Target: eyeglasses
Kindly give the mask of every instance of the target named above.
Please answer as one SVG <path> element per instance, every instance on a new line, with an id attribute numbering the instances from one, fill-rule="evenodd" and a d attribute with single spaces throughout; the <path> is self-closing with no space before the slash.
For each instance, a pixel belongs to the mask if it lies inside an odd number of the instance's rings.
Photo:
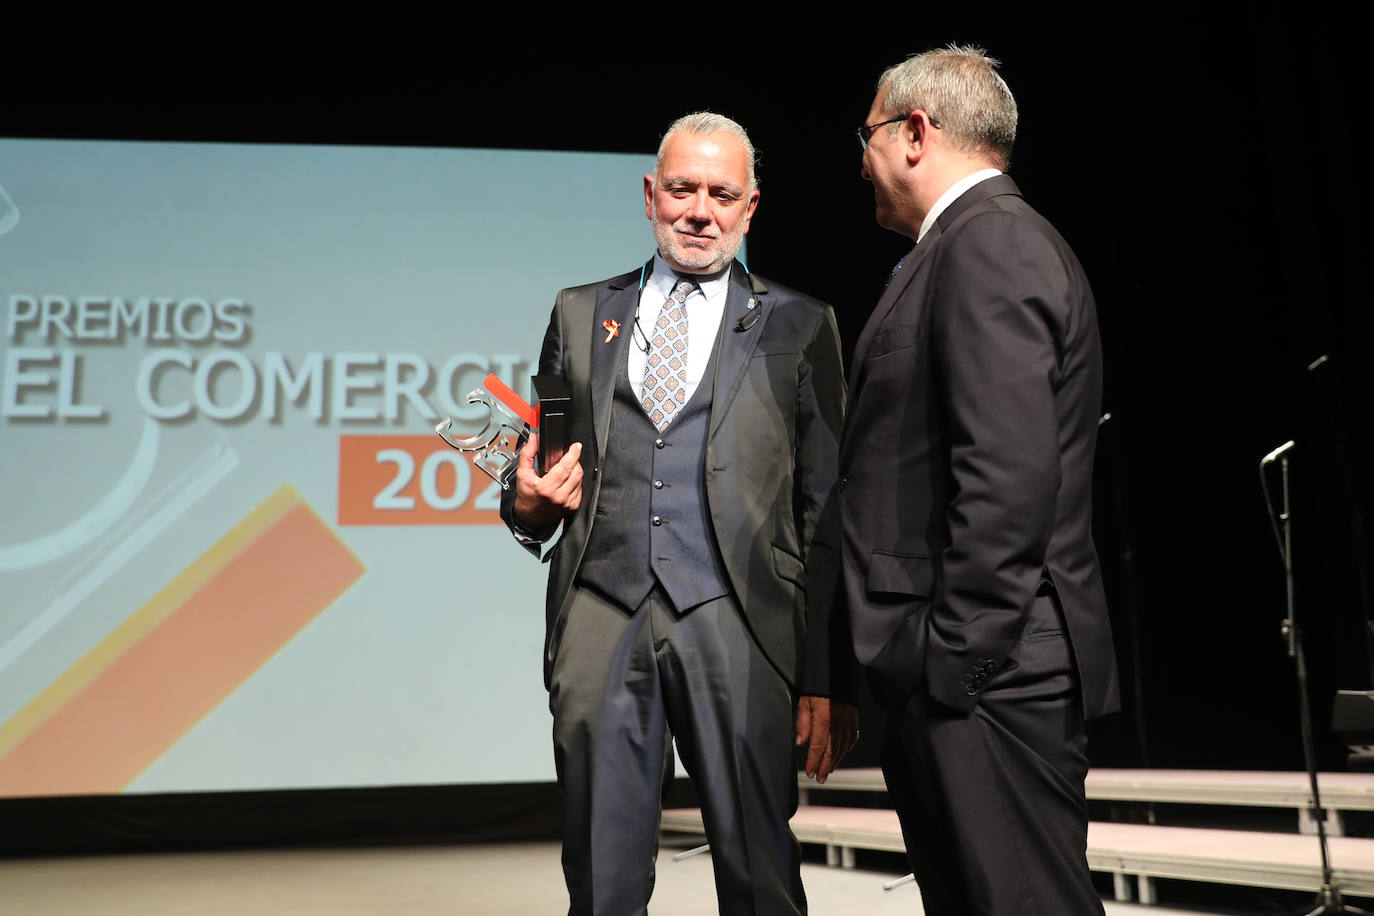
<path id="1" fill-rule="evenodd" d="M 869 141 L 878 128 L 888 125 L 905 121 L 910 117 L 912 113 L 870 125 L 866 124 L 859 127 L 856 132 L 861 149 L 866 149 Z M 943 126 L 936 120 L 927 114 L 928 122 L 937 129 Z"/>

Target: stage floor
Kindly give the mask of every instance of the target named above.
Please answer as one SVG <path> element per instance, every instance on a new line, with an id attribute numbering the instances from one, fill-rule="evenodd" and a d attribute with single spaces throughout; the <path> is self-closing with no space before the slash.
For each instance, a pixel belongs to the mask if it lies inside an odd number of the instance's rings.
<path id="1" fill-rule="evenodd" d="M 348 849 L 273 850 L 0 860 L 0 913 L 4 916 L 71 916 L 78 913 L 105 916 L 241 916 L 245 913 L 294 916 L 441 916 L 553 916 L 567 911 L 557 844 L 400 846 Z M 806 864 L 803 874 L 813 916 L 920 916 L 919 893 L 911 884 L 885 892 L 881 885 L 895 874 Z M 716 911 L 709 855 L 674 861 L 670 856 L 679 849 L 665 846 L 660 855 L 656 889 L 650 910 L 653 916 L 702 916 Z M 1193 912 L 1108 902 L 1108 916 L 1193 916 Z"/>

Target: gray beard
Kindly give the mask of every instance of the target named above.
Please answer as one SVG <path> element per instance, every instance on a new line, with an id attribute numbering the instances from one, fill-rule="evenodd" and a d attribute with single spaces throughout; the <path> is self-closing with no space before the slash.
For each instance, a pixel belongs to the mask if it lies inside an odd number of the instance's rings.
<path id="1" fill-rule="evenodd" d="M 743 240 L 743 233 L 739 227 L 719 237 L 714 253 L 682 244 L 677 238 L 672 225 L 661 223 L 655 210 L 653 228 L 660 255 L 672 263 L 689 269 L 715 272 L 727 266 L 733 259 Z"/>

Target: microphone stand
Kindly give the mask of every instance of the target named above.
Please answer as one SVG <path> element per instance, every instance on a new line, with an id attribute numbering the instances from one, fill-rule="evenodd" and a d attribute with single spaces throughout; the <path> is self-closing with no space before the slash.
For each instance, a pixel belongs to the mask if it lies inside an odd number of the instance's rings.
<path id="1" fill-rule="evenodd" d="M 1288 452 L 1294 448 L 1294 442 L 1290 440 L 1267 455 L 1260 462 L 1261 484 L 1272 522 L 1273 513 L 1265 470 L 1268 465 L 1279 459 L 1282 484 L 1282 506 L 1275 532 L 1285 572 L 1286 616 L 1281 625 L 1281 632 L 1287 644 L 1288 655 L 1295 660 L 1302 742 L 1310 786 L 1311 801 L 1307 809 L 1316 827 L 1320 850 L 1322 883 L 1318 895 L 1316 908 L 1306 911 L 1305 916 L 1323 916 L 1340 913 L 1367 914 L 1367 911 L 1343 903 L 1340 892 L 1332 873 L 1326 829 L 1326 811 L 1321 803 L 1308 692 L 1308 679 L 1304 653 L 1295 614 Z"/>

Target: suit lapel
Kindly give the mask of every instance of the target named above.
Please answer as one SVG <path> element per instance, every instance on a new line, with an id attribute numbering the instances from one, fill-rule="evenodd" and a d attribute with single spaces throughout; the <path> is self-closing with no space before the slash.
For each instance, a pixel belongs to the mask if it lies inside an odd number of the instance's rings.
<path id="1" fill-rule="evenodd" d="M 855 354 L 849 385 L 851 396 L 857 391 L 866 371 L 868 349 L 879 327 L 884 323 L 896 304 L 904 295 L 923 264 L 935 248 L 941 231 L 937 223 L 904 258 L 900 268 L 883 293 L 865 325 L 855 347 Z"/>
<path id="2" fill-rule="evenodd" d="M 713 435 L 725 417 L 769 317 L 771 304 L 766 285 L 748 272 L 736 261 L 732 266 L 728 293 L 718 337 L 720 342 L 715 373 L 709 437 Z"/>
<path id="3" fill-rule="evenodd" d="M 904 260 L 900 269 L 889 284 L 869 318 L 856 344 L 849 387 L 851 400 L 856 394 L 866 369 L 867 351 L 877 331 L 906 292 L 921 268 L 938 246 L 940 235 L 972 207 L 995 196 L 1010 194 L 1019 196 L 1020 192 L 1012 179 L 1004 174 L 981 181 L 969 188 L 944 209 L 931 227 Z"/>
<path id="4" fill-rule="evenodd" d="M 590 330 L 590 388 L 592 412 L 598 455 L 606 455 L 606 443 L 609 427 L 609 416 L 618 370 L 626 360 L 626 349 L 634 338 L 633 321 L 641 291 L 634 282 L 635 274 L 629 274 L 614 281 L 611 285 L 599 292 Z M 619 333 L 608 338 L 607 322 L 617 322 Z"/>

